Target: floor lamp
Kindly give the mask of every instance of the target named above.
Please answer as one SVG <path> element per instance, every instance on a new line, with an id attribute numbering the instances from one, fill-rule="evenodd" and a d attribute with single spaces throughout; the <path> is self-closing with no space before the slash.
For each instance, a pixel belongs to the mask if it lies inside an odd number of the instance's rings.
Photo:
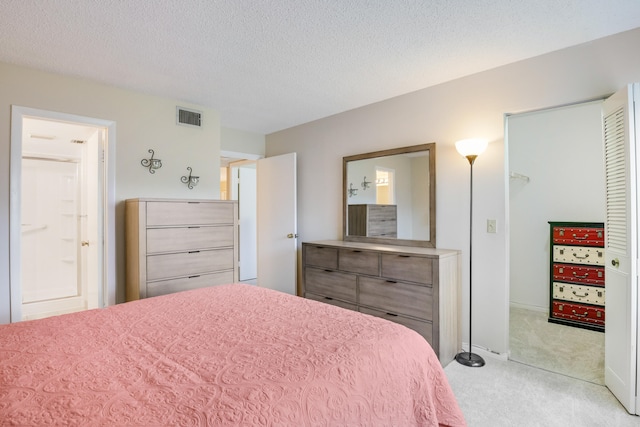
<path id="1" fill-rule="evenodd" d="M 480 356 L 472 352 L 472 259 L 472 245 L 473 201 L 473 165 L 476 158 L 480 154 L 486 149 L 487 141 L 479 139 L 467 139 L 456 142 L 456 149 L 460 154 L 468 159 L 470 166 L 470 197 L 469 210 L 470 214 L 469 237 L 469 335 L 468 352 L 460 352 L 455 356 L 456 361 L 463 365 L 473 367 L 481 367 L 485 365 L 484 359 Z"/>

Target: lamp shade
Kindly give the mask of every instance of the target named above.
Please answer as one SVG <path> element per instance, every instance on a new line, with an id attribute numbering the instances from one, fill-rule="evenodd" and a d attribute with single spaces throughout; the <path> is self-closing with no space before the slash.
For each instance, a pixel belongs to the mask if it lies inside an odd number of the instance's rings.
<path id="1" fill-rule="evenodd" d="M 472 156 L 477 156 L 486 150 L 488 141 L 483 139 L 466 139 L 455 142 L 456 149 L 463 157 Z"/>

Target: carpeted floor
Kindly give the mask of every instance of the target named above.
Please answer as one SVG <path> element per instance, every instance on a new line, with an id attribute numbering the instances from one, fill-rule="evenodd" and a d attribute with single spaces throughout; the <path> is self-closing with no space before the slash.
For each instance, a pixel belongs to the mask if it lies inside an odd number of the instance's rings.
<path id="1" fill-rule="evenodd" d="M 548 322 L 546 313 L 513 307 L 510 310 L 510 359 L 528 365 L 540 368 L 597 384 L 604 385 L 604 333 L 550 323 Z"/>
<path id="2" fill-rule="evenodd" d="M 566 426 L 585 427 L 640 427 L 640 417 L 629 415 L 606 387 L 514 362 L 485 357 L 486 365 L 480 368 L 470 368 L 453 361 L 444 368 L 449 381 L 467 421 L 469 427 L 540 427 Z"/>

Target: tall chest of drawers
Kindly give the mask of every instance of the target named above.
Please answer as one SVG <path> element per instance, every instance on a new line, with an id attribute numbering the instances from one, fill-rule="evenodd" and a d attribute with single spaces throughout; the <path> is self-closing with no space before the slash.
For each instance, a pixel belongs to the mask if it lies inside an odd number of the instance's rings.
<path id="1" fill-rule="evenodd" d="M 338 241 L 318 241 L 302 243 L 303 277 L 303 293 L 304 297 L 383 318 L 407 326 L 420 334 L 429 342 L 443 364 L 452 360 L 460 348 L 459 314 L 460 262 L 460 251 Z"/>
<path id="2" fill-rule="evenodd" d="M 549 322 L 599 331 L 604 331 L 605 323 L 605 304 L 604 223 L 568 222 L 550 222 L 550 299 Z"/>
<path id="3" fill-rule="evenodd" d="M 165 199 L 130 199 L 125 201 L 126 267 L 126 297 L 128 301 L 186 290 L 234 282 L 238 281 L 238 246 L 237 242 L 238 230 L 238 209 L 236 201 Z"/>
<path id="4" fill-rule="evenodd" d="M 350 236 L 385 237 L 397 237 L 397 205 L 363 204 L 355 204 L 353 205 L 348 205 L 348 231 Z"/>

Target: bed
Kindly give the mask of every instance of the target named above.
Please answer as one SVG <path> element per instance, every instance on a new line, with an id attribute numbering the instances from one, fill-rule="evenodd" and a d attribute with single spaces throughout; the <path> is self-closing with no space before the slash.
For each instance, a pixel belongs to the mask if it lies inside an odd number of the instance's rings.
<path id="1" fill-rule="evenodd" d="M 465 421 L 439 362 L 428 343 L 416 333 L 400 325 L 385 320 L 271 290 L 238 283 L 182 292 L 78 313 L 0 326 L 0 425 L 31 425 L 197 426 L 204 425 L 245 426 L 465 426 Z"/>

